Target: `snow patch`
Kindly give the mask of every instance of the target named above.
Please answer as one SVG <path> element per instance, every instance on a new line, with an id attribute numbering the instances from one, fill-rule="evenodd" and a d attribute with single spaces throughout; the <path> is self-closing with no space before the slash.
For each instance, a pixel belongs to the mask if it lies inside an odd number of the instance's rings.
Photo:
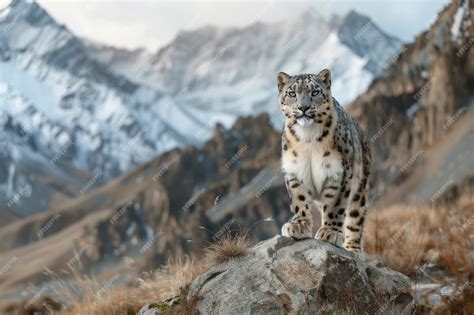
<path id="1" fill-rule="evenodd" d="M 412 105 L 406 110 L 405 115 L 409 118 L 411 119 L 415 114 L 421 107 L 422 105 L 422 103 L 419 99 L 417 102 Z"/>
<path id="2" fill-rule="evenodd" d="M 0 10 L 0 21 L 4 20 L 8 15 L 10 13 L 11 9 L 10 7 L 6 7 L 6 8 Z"/>
<path id="3" fill-rule="evenodd" d="M 467 11 L 469 4 L 469 0 L 465 0 L 467 1 L 464 1 L 463 6 L 459 6 L 454 16 L 453 23 L 451 27 L 452 41 L 456 41 L 460 38 L 462 34 L 461 30 L 463 18 L 465 14 Z"/>

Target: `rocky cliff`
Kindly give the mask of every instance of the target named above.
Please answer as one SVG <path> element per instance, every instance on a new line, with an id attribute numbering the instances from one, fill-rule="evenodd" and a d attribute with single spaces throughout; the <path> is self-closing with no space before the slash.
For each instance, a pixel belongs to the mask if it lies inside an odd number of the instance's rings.
<path id="1" fill-rule="evenodd" d="M 370 85 L 368 89 L 349 106 L 348 112 L 357 118 L 369 135 L 374 163 L 373 189 L 382 192 L 393 185 L 401 183 L 408 176 L 404 169 L 415 162 L 422 163 L 417 157 L 422 151 L 426 151 L 446 135 L 454 123 L 463 116 L 474 103 L 474 51 L 471 47 L 474 43 L 473 2 L 467 1 L 453 1 L 442 10 L 430 29 L 418 36 L 414 42 L 403 46 L 399 52 L 385 66 L 386 70 Z M 470 158 L 466 157 L 466 164 Z"/>

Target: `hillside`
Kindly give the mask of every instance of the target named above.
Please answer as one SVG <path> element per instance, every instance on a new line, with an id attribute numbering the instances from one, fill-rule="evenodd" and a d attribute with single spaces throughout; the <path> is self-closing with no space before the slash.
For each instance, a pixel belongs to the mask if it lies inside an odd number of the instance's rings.
<path id="1" fill-rule="evenodd" d="M 64 268 L 68 260 L 74 256 L 73 249 L 79 250 L 85 246 L 90 247 L 90 256 L 82 258 L 83 264 L 90 266 L 121 257 L 134 257 L 139 265 L 146 263 L 146 269 L 166 262 L 167 258 L 189 253 L 199 256 L 207 240 L 212 242 L 219 231 L 238 230 L 245 232 L 251 227 L 250 233 L 262 240 L 278 233 L 281 226 L 288 218 L 289 212 L 283 210 L 289 202 L 284 184 L 279 174 L 279 135 L 273 131 L 266 115 L 255 118 L 240 119 L 232 130 L 216 130 L 216 137 L 205 144 L 203 151 L 191 148 L 185 150 L 177 149 L 162 156 L 94 192 L 72 202 L 59 213 L 52 211 L 13 223 L 1 231 L 3 251 L 0 255 L 0 261 L 6 261 L 12 256 L 24 258 L 14 267 L 24 272 L 7 274 L 0 286 L 6 292 L 26 280 L 46 279 L 42 276 L 43 266 L 51 268 Z M 450 158 L 439 154 L 445 151 L 447 142 L 450 149 L 456 147 L 464 149 L 469 135 L 469 121 L 466 117 L 456 123 L 449 135 L 428 151 L 422 165 L 414 166 L 413 174 L 397 189 L 379 199 L 372 197 L 371 211 L 393 204 L 416 197 L 416 188 L 422 180 L 432 181 L 425 169 L 436 169 L 441 161 L 447 162 Z M 452 205 L 459 197 L 468 195 L 472 188 L 472 180 L 452 184 L 436 204 L 442 201 Z M 139 250 L 157 235 L 159 239 L 143 257 Z M 437 184 L 430 188 L 425 185 L 425 196 L 432 196 L 439 188 Z M 37 234 L 49 222 L 53 222 L 41 238 Z M 248 143 L 248 149 L 242 150 L 241 143 Z M 50 255 L 44 256 L 45 251 L 55 249 Z M 132 202 L 138 206 L 138 212 L 131 206 Z M 459 193 L 451 194 L 452 189 L 457 189 Z M 211 233 L 199 227 L 204 225 Z M 231 159 L 239 152 L 238 159 Z M 172 189 L 179 184 L 180 190 Z M 206 176 L 206 174 L 219 174 L 214 176 Z"/>
<path id="2" fill-rule="evenodd" d="M 455 123 L 463 118 L 467 119 L 468 129 L 472 128 L 472 107 L 474 103 L 474 53 L 471 34 L 474 34 L 473 5 L 470 1 L 454 1 L 444 8 L 429 30 L 419 35 L 413 43 L 403 46 L 397 56 L 387 65 L 387 69 L 369 86 L 367 90 L 352 103 L 348 111 L 362 123 L 370 138 L 375 166 L 374 189 L 383 193 L 404 181 L 410 173 L 412 166 L 423 163 L 423 159 L 428 158 L 423 152 L 436 145 L 451 132 Z M 467 129 L 465 133 L 466 146 L 453 167 L 460 170 L 451 172 L 454 179 L 459 182 L 463 174 L 472 173 L 473 166 L 472 157 L 472 136 Z M 441 176 L 436 180 L 442 180 L 445 176 Z"/>

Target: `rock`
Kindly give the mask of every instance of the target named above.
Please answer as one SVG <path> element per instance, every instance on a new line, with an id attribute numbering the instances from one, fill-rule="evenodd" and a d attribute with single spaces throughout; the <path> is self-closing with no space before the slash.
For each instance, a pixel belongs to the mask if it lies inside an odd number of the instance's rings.
<path id="1" fill-rule="evenodd" d="M 142 307 L 136 315 L 147 315 L 170 314 L 179 314 L 192 315 L 196 314 L 195 301 L 194 299 L 190 300 L 192 301 L 186 300 L 186 288 L 182 288 L 185 290 L 178 295 L 167 300 L 162 302 L 148 304 Z"/>
<path id="2" fill-rule="evenodd" d="M 251 249 L 247 255 L 213 267 L 207 272 L 200 276 L 190 285 L 187 295 L 188 300 L 197 301 L 196 307 L 199 314 L 334 314 L 348 313 L 365 314 L 392 313 L 399 314 L 406 310 L 408 313 L 413 301 L 409 279 L 404 275 L 366 259 L 362 260 L 345 250 L 320 240 L 312 239 L 297 241 L 281 236 L 275 236 L 274 238 L 261 242 Z"/>
<path id="3" fill-rule="evenodd" d="M 160 309 L 161 305 L 157 304 L 149 304 L 142 307 L 137 314 L 140 315 L 155 315 L 160 314 Z"/>

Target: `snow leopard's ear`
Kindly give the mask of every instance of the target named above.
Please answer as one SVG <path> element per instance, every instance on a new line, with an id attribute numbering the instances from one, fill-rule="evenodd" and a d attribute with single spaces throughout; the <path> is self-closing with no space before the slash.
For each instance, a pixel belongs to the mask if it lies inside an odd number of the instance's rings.
<path id="1" fill-rule="evenodd" d="M 329 69 L 324 69 L 319 72 L 318 76 L 325 87 L 329 89 L 331 86 L 331 73 Z"/>
<path id="2" fill-rule="evenodd" d="M 285 84 L 290 80 L 291 76 L 284 72 L 279 72 L 277 76 L 277 84 L 279 92 L 281 92 Z"/>

